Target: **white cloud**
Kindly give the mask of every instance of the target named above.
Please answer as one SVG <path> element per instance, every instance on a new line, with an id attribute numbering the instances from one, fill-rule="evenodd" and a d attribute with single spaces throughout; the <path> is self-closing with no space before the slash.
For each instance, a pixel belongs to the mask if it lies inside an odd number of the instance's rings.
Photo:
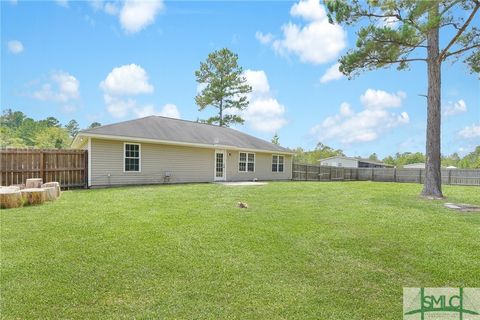
<path id="1" fill-rule="evenodd" d="M 456 102 L 449 102 L 444 109 L 444 116 L 448 117 L 449 116 L 457 115 L 461 113 L 463 113 L 467 111 L 467 107 L 465 101 L 461 99 Z"/>
<path id="2" fill-rule="evenodd" d="M 467 126 L 461 130 L 459 131 L 459 135 L 463 138 L 467 139 L 480 138 L 480 123 L 476 124 L 474 122 L 471 126 Z"/>
<path id="3" fill-rule="evenodd" d="M 248 108 L 244 111 L 243 116 L 245 120 L 255 131 L 268 132 L 272 133 L 277 131 L 284 126 L 287 122 L 284 117 L 285 107 L 278 102 L 275 98 L 258 98 L 250 101 Z"/>
<path id="4" fill-rule="evenodd" d="M 23 52 L 24 51 L 24 47 L 22 43 L 20 41 L 16 40 L 10 40 L 12 41 L 8 41 L 7 46 L 9 52 L 14 54 L 18 54 Z"/>
<path id="5" fill-rule="evenodd" d="M 283 38 L 272 41 L 272 37 L 265 37 L 264 34 L 257 32 L 259 41 L 263 43 L 267 43 L 271 42 L 272 47 L 276 53 L 283 55 L 293 54 L 297 55 L 302 62 L 317 64 L 325 63 L 336 59 L 340 53 L 346 46 L 346 33 L 342 27 L 336 24 L 330 24 L 327 17 L 324 7 L 319 2 L 319 0 L 301 0 L 292 6 L 290 12 L 291 16 L 302 18 L 307 21 L 306 25 L 301 25 L 290 22 L 282 26 Z"/>
<path id="6" fill-rule="evenodd" d="M 346 103 L 348 102 L 343 102 L 340 106 L 340 115 L 346 117 L 350 116 L 354 114 L 353 110 L 351 108 L 350 104 Z"/>
<path id="7" fill-rule="evenodd" d="M 261 70 L 245 70 L 244 75 L 247 79 L 247 83 L 252 87 L 252 92 L 248 95 L 249 105 L 241 114 L 248 126 L 257 131 L 273 133 L 277 131 L 284 126 L 287 122 L 284 116 L 285 112 L 285 107 L 281 104 L 272 95 L 266 73 Z"/>
<path id="8" fill-rule="evenodd" d="M 402 100 L 406 98 L 405 92 L 399 90 L 396 94 L 394 93 L 389 93 L 385 91 L 381 90 L 368 89 L 360 98 L 361 103 L 368 109 L 379 109 L 401 107 Z"/>
<path id="9" fill-rule="evenodd" d="M 376 140 L 384 133 L 396 127 L 409 123 L 409 116 L 405 111 L 399 114 L 391 113 L 386 110 L 394 104 L 396 107 L 397 100 L 393 99 L 383 103 L 378 103 L 372 104 L 369 100 L 363 101 L 364 109 L 357 113 L 352 110 L 349 104 L 345 102 L 341 104 L 338 114 L 326 118 L 322 122 L 311 129 L 311 134 L 323 141 L 336 140 L 345 144 L 367 142 Z M 369 97 L 368 89 L 363 96 Z M 372 90 L 372 92 L 384 92 L 379 90 L 378 91 Z M 395 96 L 397 95 L 386 93 L 390 96 Z M 387 97 L 381 93 L 380 97 Z"/>
<path id="10" fill-rule="evenodd" d="M 142 94 L 152 93 L 154 89 L 153 85 L 149 83 L 149 78 L 147 73 L 141 66 L 134 64 L 115 67 L 99 85 L 104 94 L 104 99 L 107 109 L 107 111 L 115 117 L 120 118 L 127 116 L 132 111 L 137 114 L 143 114 L 151 112 L 151 114 L 155 113 L 153 106 L 149 105 L 141 107 L 133 97 Z"/>
<path id="11" fill-rule="evenodd" d="M 147 73 L 141 66 L 135 64 L 131 64 L 114 68 L 100 84 L 101 89 L 106 93 L 117 96 L 126 95 L 133 95 L 145 93 L 150 93 L 154 91 L 153 86 L 149 83 L 149 79 Z"/>
<path id="12" fill-rule="evenodd" d="M 77 110 L 77 106 L 72 104 L 66 104 L 61 107 L 61 112 L 64 113 L 72 113 L 76 111 Z"/>
<path id="13" fill-rule="evenodd" d="M 326 18 L 326 12 L 323 6 L 316 0 L 302 0 L 296 3 L 291 7 L 290 14 L 295 17 L 300 17 L 308 21 L 315 21 L 322 20 Z"/>
<path id="14" fill-rule="evenodd" d="M 267 44 L 271 43 L 273 39 L 273 35 L 270 33 L 263 34 L 262 32 L 257 31 L 255 35 L 255 37 L 259 42 L 263 44 Z"/>
<path id="15" fill-rule="evenodd" d="M 103 8 L 105 12 L 106 13 L 110 15 L 117 15 L 119 13 L 119 9 L 115 3 L 111 2 L 107 2 L 106 4 L 105 2 L 104 8 Z"/>
<path id="16" fill-rule="evenodd" d="M 68 7 L 68 0 L 56 0 L 57 5 L 64 7 Z"/>
<path id="17" fill-rule="evenodd" d="M 154 22 L 157 14 L 163 9 L 164 5 L 163 0 L 127 0 L 124 4 L 120 11 L 119 16 L 122 27 L 127 33 L 135 33 L 140 31 L 146 27 Z"/>
<path id="18" fill-rule="evenodd" d="M 61 72 L 56 72 L 51 75 L 50 81 L 42 85 L 43 86 L 32 94 L 35 99 L 46 101 L 53 101 L 58 102 L 65 103 L 72 100 L 78 99 L 80 95 L 79 90 L 79 81 L 75 77 L 71 75 L 66 72 L 60 71 Z"/>
<path id="19" fill-rule="evenodd" d="M 207 84 L 205 83 L 198 83 L 197 86 L 196 90 L 197 94 L 198 94 L 204 90 L 207 86 Z"/>
<path id="20" fill-rule="evenodd" d="M 103 0 L 89 0 L 90 4 L 94 11 L 103 11 L 108 14 L 111 15 L 117 15 L 119 12 L 119 8 L 116 2 L 107 2 Z"/>
<path id="21" fill-rule="evenodd" d="M 326 70 L 326 71 L 319 81 L 322 83 L 326 83 L 330 81 L 340 79 L 345 76 L 339 71 L 339 69 L 340 64 L 336 63 Z"/>
<path id="22" fill-rule="evenodd" d="M 104 100 L 106 104 L 108 112 L 113 116 L 117 118 L 121 118 L 126 116 L 131 110 L 135 109 L 137 104 L 135 100 L 130 98 L 127 99 L 109 95 L 110 94 L 104 94 Z"/>
<path id="23" fill-rule="evenodd" d="M 260 95 L 265 95 L 269 93 L 270 92 L 270 88 L 267 77 L 265 72 L 260 70 L 261 71 L 249 70 L 245 70 L 244 73 L 245 78 L 247 79 L 247 83 L 252 87 L 252 94 L 257 96 Z"/>
<path id="24" fill-rule="evenodd" d="M 172 104 L 165 104 L 160 111 L 157 111 L 153 105 L 147 105 L 143 107 L 136 108 L 134 111 L 138 118 L 139 117 L 144 117 L 152 115 L 162 116 L 164 117 L 175 118 L 179 119 L 180 117 L 180 113 L 176 105 Z"/>

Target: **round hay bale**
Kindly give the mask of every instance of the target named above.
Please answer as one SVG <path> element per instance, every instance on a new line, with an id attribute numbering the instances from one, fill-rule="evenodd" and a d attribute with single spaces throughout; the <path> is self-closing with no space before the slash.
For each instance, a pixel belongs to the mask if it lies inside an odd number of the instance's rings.
<path id="1" fill-rule="evenodd" d="M 4 209 L 9 208 L 17 208 L 22 206 L 23 205 L 23 201 L 21 192 L 18 190 L 6 188 L 2 188 L 1 190 L 0 188 L 0 208 Z"/>
<path id="2" fill-rule="evenodd" d="M 24 201 L 25 204 L 32 205 L 40 204 L 44 203 L 46 198 L 45 194 L 45 190 L 42 188 L 31 188 L 29 189 L 25 189 L 21 190 L 22 197 Z"/>
<path id="3" fill-rule="evenodd" d="M 25 184 L 16 184 L 8 186 L 8 188 L 15 187 L 20 189 L 18 190 L 25 189 Z"/>
<path id="4" fill-rule="evenodd" d="M 61 193 L 60 185 L 59 182 L 49 182 L 42 184 L 42 188 L 47 188 L 54 187 L 56 191 L 57 195 L 56 198 L 60 197 Z"/>
<path id="5" fill-rule="evenodd" d="M 41 188 L 45 191 L 45 200 L 48 201 L 52 201 L 56 200 L 58 196 L 57 189 L 54 187 L 43 187 L 45 188 Z"/>
<path id="6" fill-rule="evenodd" d="M 1 186 L 0 189 L 3 190 L 12 190 L 19 191 L 20 189 L 20 187 L 16 186 Z"/>
<path id="7" fill-rule="evenodd" d="M 26 180 L 26 189 L 35 188 L 41 188 L 43 181 L 41 178 L 31 178 Z"/>

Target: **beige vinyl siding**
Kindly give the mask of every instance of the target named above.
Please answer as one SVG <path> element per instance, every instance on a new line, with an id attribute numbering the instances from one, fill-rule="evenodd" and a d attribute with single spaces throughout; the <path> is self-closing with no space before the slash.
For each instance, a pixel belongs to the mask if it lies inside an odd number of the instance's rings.
<path id="1" fill-rule="evenodd" d="M 170 175 L 169 183 L 205 182 L 212 182 L 214 178 L 214 167 L 215 149 L 146 143 L 140 143 L 141 147 L 140 162 L 141 172 L 124 172 L 124 143 L 139 143 L 133 141 L 110 140 L 91 138 L 91 162 L 90 166 L 91 174 L 91 186 L 106 186 L 136 184 L 158 184 L 165 183 L 165 175 L 168 171 Z M 292 155 L 284 155 L 284 172 L 272 172 L 272 153 L 263 153 L 255 152 L 255 172 L 238 172 L 239 151 L 225 150 L 226 166 L 226 181 L 241 181 L 257 179 L 262 180 L 286 180 L 291 179 L 292 167 Z"/>
<path id="2" fill-rule="evenodd" d="M 227 180 L 232 181 L 238 181 L 253 180 L 255 177 L 259 180 L 286 180 L 291 179 L 292 167 L 292 155 L 284 155 L 284 172 L 272 172 L 272 159 L 273 153 L 263 153 L 255 152 L 255 172 L 239 172 L 239 151 L 227 150 L 226 155 L 227 153 Z"/>
<path id="3" fill-rule="evenodd" d="M 170 172 L 171 176 L 169 182 L 174 183 L 197 182 L 208 182 L 213 181 L 214 161 L 214 150 L 210 149 L 175 146 L 158 144 L 140 143 L 141 147 L 141 172 L 124 172 L 124 144 L 130 141 L 122 141 L 95 139 L 91 139 L 91 186 L 98 186 L 120 185 L 135 184 L 156 184 L 165 182 L 165 173 Z"/>

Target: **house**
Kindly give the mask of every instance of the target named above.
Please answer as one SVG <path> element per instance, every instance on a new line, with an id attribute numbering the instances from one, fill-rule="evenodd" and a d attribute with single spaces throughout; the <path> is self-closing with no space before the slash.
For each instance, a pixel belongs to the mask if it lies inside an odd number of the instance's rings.
<path id="1" fill-rule="evenodd" d="M 408 169 L 425 169 L 425 163 L 411 163 L 413 164 L 409 164 L 403 165 L 403 168 Z M 442 168 L 451 169 L 456 169 L 458 168 L 454 166 L 450 166 L 444 167 L 443 165 Z"/>
<path id="2" fill-rule="evenodd" d="M 318 160 L 322 166 L 346 167 L 349 168 L 383 168 L 394 167 L 391 165 L 385 164 L 385 163 L 368 159 L 357 158 L 341 156 L 334 156 Z"/>
<path id="3" fill-rule="evenodd" d="M 403 165 L 403 168 L 408 169 L 425 169 L 425 163 L 411 163 L 413 164 L 409 164 Z"/>
<path id="4" fill-rule="evenodd" d="M 150 116 L 143 118 L 117 123 L 80 131 L 72 143 L 72 147 L 88 150 L 88 186 L 94 187 L 118 185 L 227 181 L 270 180 L 291 180 L 293 152 L 282 147 L 230 128 L 189 121 L 156 116 Z"/>

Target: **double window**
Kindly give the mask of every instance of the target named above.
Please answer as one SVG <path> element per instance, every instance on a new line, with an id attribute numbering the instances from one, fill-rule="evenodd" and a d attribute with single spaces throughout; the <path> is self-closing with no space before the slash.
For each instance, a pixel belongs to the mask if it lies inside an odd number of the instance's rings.
<path id="1" fill-rule="evenodd" d="M 124 145 L 124 171 L 127 172 L 139 172 L 141 171 L 140 162 L 140 144 L 126 143 Z"/>
<path id="2" fill-rule="evenodd" d="M 273 155 L 272 162 L 272 172 L 284 172 L 284 156 L 280 155 Z"/>
<path id="3" fill-rule="evenodd" d="M 239 155 L 239 172 L 254 172 L 255 162 L 255 155 L 254 153 L 250 153 L 240 152 Z"/>

